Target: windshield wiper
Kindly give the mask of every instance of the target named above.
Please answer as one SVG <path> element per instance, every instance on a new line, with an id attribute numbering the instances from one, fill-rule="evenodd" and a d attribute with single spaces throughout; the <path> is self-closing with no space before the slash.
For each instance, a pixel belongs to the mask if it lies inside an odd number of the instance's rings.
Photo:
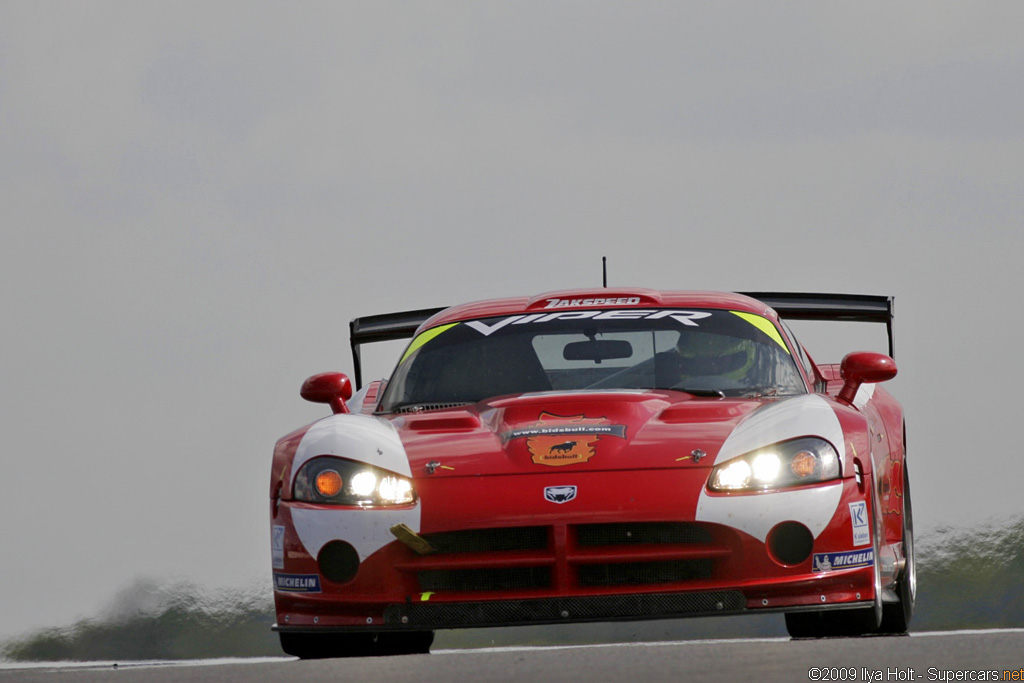
<path id="1" fill-rule="evenodd" d="M 783 388 L 776 386 L 767 386 L 765 387 L 756 387 L 749 390 L 743 394 L 744 398 L 776 397 L 786 395 L 795 395 L 795 392 L 789 391 L 784 391 Z"/>
<path id="2" fill-rule="evenodd" d="M 697 397 L 709 397 L 724 398 L 727 396 L 723 391 L 715 389 L 708 389 L 686 388 L 674 387 L 673 390 L 690 394 Z"/>

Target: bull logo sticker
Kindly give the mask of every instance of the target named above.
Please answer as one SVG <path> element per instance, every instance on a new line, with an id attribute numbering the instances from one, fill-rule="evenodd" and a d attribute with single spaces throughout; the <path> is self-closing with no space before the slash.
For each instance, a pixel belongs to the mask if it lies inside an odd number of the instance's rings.
<path id="1" fill-rule="evenodd" d="M 577 488 L 574 484 L 567 486 L 552 486 L 544 488 L 544 495 L 545 499 L 553 503 L 560 504 L 568 502 L 576 498 Z"/>
<path id="2" fill-rule="evenodd" d="M 506 441 L 518 438 L 526 438 L 526 444 L 532 460 L 536 464 L 556 467 L 578 464 L 587 462 L 595 455 L 597 443 L 602 436 L 612 436 L 625 439 L 626 425 L 613 425 L 605 418 L 588 418 L 583 415 L 573 416 L 560 416 L 544 412 L 540 415 L 537 422 L 530 426 L 514 430 L 503 435 Z"/>

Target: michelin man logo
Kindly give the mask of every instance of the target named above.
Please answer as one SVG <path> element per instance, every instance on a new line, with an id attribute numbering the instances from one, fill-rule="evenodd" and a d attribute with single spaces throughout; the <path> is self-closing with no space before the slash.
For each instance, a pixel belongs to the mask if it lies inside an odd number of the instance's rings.
<path id="1" fill-rule="evenodd" d="M 813 555 L 812 570 L 816 572 L 827 572 L 845 569 L 869 567 L 874 565 L 874 552 L 872 548 L 867 550 L 832 553 L 817 553 Z"/>

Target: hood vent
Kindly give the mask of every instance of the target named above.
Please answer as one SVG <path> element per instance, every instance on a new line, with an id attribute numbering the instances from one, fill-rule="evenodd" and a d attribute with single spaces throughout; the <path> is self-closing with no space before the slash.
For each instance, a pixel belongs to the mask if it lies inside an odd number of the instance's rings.
<path id="1" fill-rule="evenodd" d="M 431 404 L 425 403 L 402 406 L 393 411 L 396 414 L 412 414 L 431 411 L 441 410 L 471 405 L 471 402 L 452 402 L 448 403 L 435 403 Z"/>

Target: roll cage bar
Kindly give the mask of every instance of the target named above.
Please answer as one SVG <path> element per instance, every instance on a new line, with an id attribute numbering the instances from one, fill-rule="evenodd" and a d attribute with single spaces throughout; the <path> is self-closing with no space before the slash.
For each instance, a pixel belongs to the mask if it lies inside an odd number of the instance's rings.
<path id="1" fill-rule="evenodd" d="M 884 323 L 887 329 L 889 356 L 895 358 L 894 326 L 894 296 L 805 293 L 762 292 L 738 292 L 764 303 L 774 309 L 781 318 L 789 320 L 844 321 Z M 446 307 L 440 307 L 358 317 L 350 321 L 350 340 L 353 357 L 356 389 L 362 388 L 362 377 L 360 345 L 370 343 L 411 338 L 422 323 Z"/>

